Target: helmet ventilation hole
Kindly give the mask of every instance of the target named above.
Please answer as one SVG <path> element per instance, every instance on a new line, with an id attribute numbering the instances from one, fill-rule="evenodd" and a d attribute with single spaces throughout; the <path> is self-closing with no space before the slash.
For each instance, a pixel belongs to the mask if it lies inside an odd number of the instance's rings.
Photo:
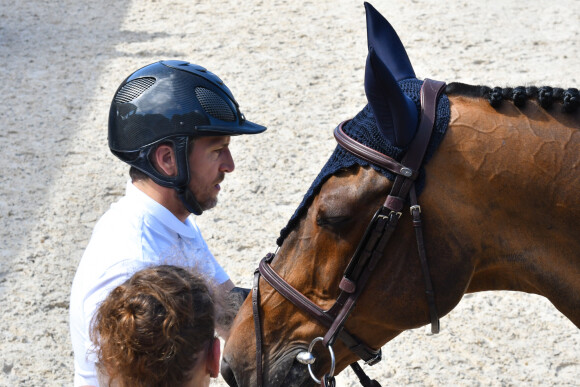
<path id="1" fill-rule="evenodd" d="M 114 102 L 119 103 L 128 103 L 136 98 L 144 92 L 155 83 L 156 79 L 151 77 L 144 78 L 140 78 L 130 81 L 121 88 L 118 92 L 115 97 Z"/>
<path id="2" fill-rule="evenodd" d="M 196 87 L 195 92 L 196 96 L 204 110 L 209 114 L 215 118 L 225 121 L 231 122 L 235 121 L 235 116 L 230 107 L 221 97 L 212 91 L 208 89 L 201 87 Z"/>

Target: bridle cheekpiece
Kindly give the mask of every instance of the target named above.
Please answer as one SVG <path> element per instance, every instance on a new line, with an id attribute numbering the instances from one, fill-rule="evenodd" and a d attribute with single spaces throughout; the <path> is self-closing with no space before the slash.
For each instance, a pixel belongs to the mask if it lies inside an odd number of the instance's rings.
<path id="1" fill-rule="evenodd" d="M 438 333 L 440 329 L 433 288 L 426 257 L 421 220 L 421 209 L 417 202 L 414 181 L 418 176 L 435 122 L 437 100 L 446 84 L 442 82 L 425 79 L 421 91 L 421 111 L 419 128 L 403 159 L 399 162 L 358 142 L 347 135 L 342 129 L 346 121 L 341 123 L 334 131 L 334 135 L 339 145 L 349 152 L 373 164 L 389 170 L 396 175 L 392 188 L 383 205 L 377 211 L 368 226 L 344 273 L 339 285 L 340 293 L 332 307 L 327 310 L 323 310 L 290 285 L 271 268 L 270 264 L 276 255 L 270 253 L 263 258 L 255 272 L 252 293 L 253 312 L 256 338 L 256 355 L 257 387 L 263 386 L 262 364 L 262 338 L 259 307 L 259 280 L 261 276 L 277 291 L 301 310 L 329 329 L 324 337 L 317 337 L 311 343 L 307 352 L 302 352 L 296 357 L 299 361 L 307 365 L 311 376 L 315 382 L 326 387 L 334 386 L 334 354 L 332 347 L 338 337 L 347 347 L 368 365 L 373 365 L 379 362 L 382 356 L 381 349 L 375 350 L 364 343 L 344 327 L 346 321 L 375 268 L 383 256 L 389 240 L 396 227 L 408 197 L 425 285 L 432 333 Z M 313 373 L 311 367 L 315 360 L 311 350 L 319 341 L 328 348 L 331 359 L 331 369 L 320 381 Z M 369 378 L 355 361 L 350 365 L 364 387 L 380 387 L 379 383 Z"/>

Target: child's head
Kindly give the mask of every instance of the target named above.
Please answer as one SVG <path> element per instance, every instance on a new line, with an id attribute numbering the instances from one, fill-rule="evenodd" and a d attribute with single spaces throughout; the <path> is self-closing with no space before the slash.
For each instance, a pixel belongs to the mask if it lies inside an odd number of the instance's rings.
<path id="1" fill-rule="evenodd" d="M 219 370 L 219 340 L 214 338 L 214 304 L 206 283 L 202 278 L 185 269 L 175 266 L 163 265 L 149 268 L 139 271 L 123 284 L 114 289 L 99 307 L 92 321 L 91 337 L 97 348 L 97 361 L 99 372 L 105 375 L 110 384 L 122 386 L 186 386 L 194 380 L 206 380 L 209 385 L 209 376 L 216 377 Z"/>

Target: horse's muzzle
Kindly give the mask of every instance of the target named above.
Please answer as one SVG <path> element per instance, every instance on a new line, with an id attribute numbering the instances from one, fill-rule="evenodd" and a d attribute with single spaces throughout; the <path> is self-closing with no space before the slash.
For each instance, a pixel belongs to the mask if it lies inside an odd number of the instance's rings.
<path id="1" fill-rule="evenodd" d="M 294 360 L 288 364 L 288 368 L 282 367 L 279 372 L 268 375 L 264 375 L 264 385 L 272 387 L 305 387 L 316 386 L 308 374 L 307 367 Z M 226 383 L 231 387 L 247 387 L 239 384 L 232 369 L 224 357 L 222 358 L 221 365 L 221 374 Z M 294 354 L 291 358 L 295 358 Z M 248 383 L 249 381 L 244 382 Z"/>

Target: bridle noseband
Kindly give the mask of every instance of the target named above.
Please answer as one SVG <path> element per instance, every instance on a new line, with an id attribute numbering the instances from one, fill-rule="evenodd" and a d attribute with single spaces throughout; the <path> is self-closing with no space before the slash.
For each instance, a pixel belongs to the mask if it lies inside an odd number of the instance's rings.
<path id="1" fill-rule="evenodd" d="M 340 293 L 332 307 L 327 310 L 323 310 L 290 285 L 269 266 L 275 255 L 270 253 L 261 261 L 254 274 L 254 281 L 252 295 L 253 312 L 256 338 L 256 355 L 257 387 L 263 386 L 262 364 L 262 337 L 259 310 L 259 280 L 261 275 L 278 292 L 300 309 L 329 329 L 323 338 L 315 338 L 311 344 L 308 353 L 310 353 L 315 342 L 321 341 L 333 353 L 331 347 L 338 338 L 354 353 L 368 365 L 373 365 L 381 361 L 381 349 L 375 350 L 365 344 L 347 330 L 344 325 L 354 306 L 385 250 L 389 240 L 396 227 L 408 196 L 411 205 L 410 210 L 413 219 L 422 271 L 425 283 L 432 333 L 439 333 L 439 320 L 435 303 L 434 293 L 425 252 L 420 213 L 414 182 L 418 175 L 431 135 L 435 121 L 437 99 L 445 86 L 443 82 L 425 79 L 421 89 L 421 116 L 418 131 L 400 163 L 393 159 L 364 145 L 349 137 L 342 129 L 345 121 L 333 131 L 338 144 L 346 150 L 371 163 L 393 172 L 396 177 L 390 192 L 381 208 L 376 212 L 347 267 L 339 285 Z M 378 382 L 369 379 L 357 362 L 350 364 L 363 386 L 381 386 Z M 333 371 L 325 375 L 321 381 L 315 378 L 310 367 L 314 359 L 311 355 L 307 360 L 310 373 L 315 381 L 326 386 L 334 386 Z M 330 367 L 334 371 L 334 361 Z"/>

